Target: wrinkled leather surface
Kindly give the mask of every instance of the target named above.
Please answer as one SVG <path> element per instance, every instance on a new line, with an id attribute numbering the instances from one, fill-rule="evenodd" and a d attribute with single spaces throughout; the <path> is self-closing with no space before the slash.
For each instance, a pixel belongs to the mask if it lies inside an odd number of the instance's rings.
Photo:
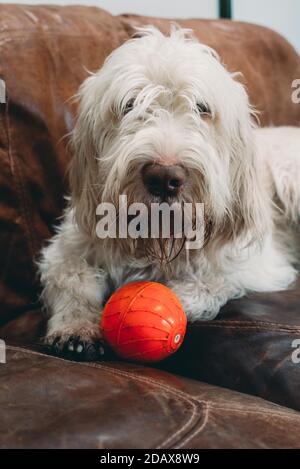
<path id="1" fill-rule="evenodd" d="M 292 290 L 283 292 L 270 294 L 253 294 L 248 297 L 229 302 L 222 310 L 215 321 L 196 322 L 189 327 L 185 342 L 180 350 L 163 365 L 165 369 L 214 384 L 223 386 L 236 390 L 256 395 L 280 404 L 300 410 L 300 365 L 292 362 L 292 352 L 296 350 L 292 346 L 293 341 L 300 338 L 300 278 Z"/>
<path id="2" fill-rule="evenodd" d="M 70 362 L 19 348 L 10 347 L 8 351 L 8 366 L 0 366 L 0 420 L 5 430 L 0 435 L 0 448 L 96 448 L 100 449 L 125 448 L 241 448 L 294 448 L 299 446 L 300 414 L 262 400 L 140 366 L 119 364 L 85 364 Z"/>
<path id="3" fill-rule="evenodd" d="M 114 17 L 97 8 L 73 7 L 0 5 L 0 77 L 6 80 L 8 103 L 0 107 L 0 337 L 17 344 L 34 344 L 44 332 L 44 321 L 40 309 L 34 261 L 41 246 L 53 234 L 53 223 L 61 213 L 64 205 L 63 195 L 67 190 L 66 173 L 70 157 L 64 137 L 72 128 L 77 107 L 70 100 L 89 70 L 96 71 L 110 51 L 127 39 L 136 24 L 154 23 L 164 30 L 168 27 L 168 21 L 130 16 Z M 166 446 L 201 447 L 299 447 L 299 413 L 254 398 L 154 370 L 127 364 L 90 365 L 77 364 L 13 348 L 9 350 L 7 365 L 0 365 L 3 382 L 0 394 L 2 419 L 12 431 L 0 435 L 0 447 L 64 446 L 71 447 L 156 447 L 172 436 Z M 289 292 L 256 295 L 229 303 L 215 321 L 197 323 L 190 326 L 183 346 L 179 353 L 160 366 L 180 374 L 261 397 L 300 410 L 300 366 L 291 362 L 291 341 L 300 337 L 300 282 Z M 194 29 L 199 39 L 215 48 L 231 71 L 242 71 L 252 102 L 261 112 L 262 125 L 300 124 L 300 107 L 291 102 L 291 81 L 300 77 L 300 58 L 285 40 L 270 30 L 252 25 L 224 21 L 186 20 L 178 23 Z M 138 379 L 150 376 L 154 381 L 153 385 Z M 163 416 L 160 424 L 157 408 Z M 169 388 L 161 387 L 161 380 Z M 145 406 L 145 395 L 150 406 Z M 95 414 L 95 404 L 100 410 Z"/>

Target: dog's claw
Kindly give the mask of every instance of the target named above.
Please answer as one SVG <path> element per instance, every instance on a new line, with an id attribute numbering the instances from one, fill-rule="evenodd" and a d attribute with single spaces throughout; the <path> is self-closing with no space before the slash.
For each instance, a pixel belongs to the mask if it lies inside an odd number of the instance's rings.
<path id="1" fill-rule="evenodd" d="M 79 361 L 91 361 L 103 359 L 105 352 L 105 347 L 103 341 L 99 338 L 94 339 L 92 338 L 83 338 L 78 335 L 74 335 L 67 337 L 57 335 L 53 339 L 50 337 L 46 338 L 46 345 L 49 349 L 54 355 L 61 356 L 72 360 Z"/>

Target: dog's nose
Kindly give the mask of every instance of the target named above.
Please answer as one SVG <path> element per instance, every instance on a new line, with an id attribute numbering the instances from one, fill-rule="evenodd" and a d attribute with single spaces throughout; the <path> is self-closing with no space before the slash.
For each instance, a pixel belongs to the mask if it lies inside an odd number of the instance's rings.
<path id="1" fill-rule="evenodd" d="M 143 181 L 148 191 L 153 195 L 159 196 L 163 198 L 165 197 L 176 196 L 179 192 L 184 184 L 186 179 L 186 175 L 184 169 L 178 165 L 166 166 L 159 164 L 148 164 L 143 168 L 142 173 Z"/>

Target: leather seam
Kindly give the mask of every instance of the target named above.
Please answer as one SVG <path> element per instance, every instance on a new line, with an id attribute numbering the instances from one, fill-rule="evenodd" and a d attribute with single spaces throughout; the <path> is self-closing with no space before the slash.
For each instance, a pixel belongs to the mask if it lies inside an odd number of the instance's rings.
<path id="1" fill-rule="evenodd" d="M 272 323 L 258 324 L 246 324 L 246 326 L 243 322 L 237 323 L 227 323 L 225 320 L 224 323 L 215 323 L 212 321 L 211 323 L 199 324 L 193 324 L 193 328 L 197 327 L 198 328 L 216 328 L 242 330 L 255 330 L 258 332 L 263 332 L 267 331 L 272 332 L 286 333 L 299 334 L 300 332 L 300 327 L 297 326 L 293 327 L 276 327 L 276 324 Z"/>
<path id="2" fill-rule="evenodd" d="M 9 350 L 19 351 L 30 354 L 50 358 L 55 360 L 62 361 L 72 364 L 76 365 L 80 365 L 102 369 L 110 369 L 113 373 L 114 369 L 109 366 L 106 366 L 99 363 L 74 362 L 63 358 L 50 355 L 47 355 L 43 353 L 20 347 L 8 345 L 7 348 Z M 281 417 L 288 418 L 292 420 L 300 414 L 300 412 L 286 408 L 286 409 L 290 414 L 292 412 L 297 415 L 289 415 L 286 413 L 274 410 L 270 411 L 250 409 L 246 411 L 249 413 L 258 414 L 264 415 L 263 414 L 276 416 Z M 245 409 L 238 406 L 234 407 L 229 407 L 216 404 L 213 404 L 212 401 L 205 401 L 197 399 L 197 397 L 191 398 L 198 403 L 209 406 L 212 409 L 228 410 L 243 413 L 245 412 Z M 129 375 L 135 377 L 140 380 L 143 379 L 149 380 L 149 378 L 139 377 L 133 373 L 120 370 L 117 370 L 119 374 L 124 373 L 125 376 Z M 180 391 L 174 391 L 166 385 L 161 385 L 166 387 L 170 392 L 177 393 L 181 394 L 189 400 L 190 400 L 189 396 L 184 393 Z M 152 380 L 154 384 L 158 384 Z M 239 391 L 232 391 L 237 393 Z M 249 395 L 250 398 L 254 396 Z"/>
<path id="3" fill-rule="evenodd" d="M 244 408 L 236 406 L 237 407 L 231 407 L 215 404 L 213 404 L 210 406 L 212 410 L 224 410 L 230 412 L 237 412 L 241 414 L 253 413 L 261 415 L 267 415 L 285 418 L 287 418 L 291 420 L 298 419 L 298 417 L 300 422 L 300 413 L 299 411 L 293 410 L 293 412 L 297 412 L 299 415 L 290 415 L 284 414 L 280 412 L 269 411 L 253 410 L 252 409 L 248 410 Z"/>
<path id="4" fill-rule="evenodd" d="M 0 103 L 1 108 L 3 105 L 3 113 L 0 108 L 0 138 L 2 134 L 4 136 L 4 140 L 2 143 L 0 140 L 0 144 L 3 143 L 3 147 L 0 150 L 0 154 L 3 153 L 5 158 L 1 159 L 1 164 L 3 164 L 13 180 L 13 175 L 11 169 L 10 159 L 9 146 L 8 121 L 7 110 L 7 103 Z M 15 232 L 13 231 L 8 242 L 7 253 L 11 252 L 14 241 Z M 5 278 L 8 263 L 5 260 L 4 267 L 2 274 Z M 2 69 L 0 69 L 0 77 L 4 79 Z"/>
<path id="5" fill-rule="evenodd" d="M 174 449 L 180 449 L 186 446 L 188 442 L 192 440 L 195 436 L 200 434 L 205 427 L 208 421 L 209 413 L 209 409 L 210 407 L 208 402 L 206 402 L 205 405 L 205 409 L 204 418 L 202 419 L 202 423 L 198 426 L 195 425 L 195 430 L 190 432 L 190 434 L 178 444 L 176 445 Z"/>
<path id="6" fill-rule="evenodd" d="M 207 411 L 207 403 L 189 396 L 181 391 L 175 390 L 166 385 L 157 382 L 149 378 L 143 376 L 139 376 L 134 373 L 116 369 L 113 369 L 108 366 L 96 363 L 92 363 L 88 365 L 97 368 L 101 368 L 111 372 L 113 374 L 129 377 L 137 381 L 143 382 L 157 387 L 169 393 L 174 395 L 178 398 L 184 400 L 190 404 L 192 408 L 192 412 L 191 416 L 183 426 L 169 437 L 166 439 L 158 446 L 154 449 L 160 449 L 167 448 L 171 444 L 173 439 L 173 445 L 176 444 L 176 438 L 179 438 L 179 444 L 180 442 L 180 435 L 182 435 L 187 428 L 192 426 L 191 433 L 192 434 L 198 432 L 198 427 L 194 433 L 192 429 L 195 427 L 199 420 L 205 422 L 207 421 L 206 417 Z M 203 411 L 203 417 L 197 412 L 200 405 Z M 203 423 L 199 428 L 204 428 Z M 187 431 L 186 435 L 189 435 L 189 431 Z"/>
<path id="7" fill-rule="evenodd" d="M 27 241 L 30 253 L 31 258 L 33 259 L 35 254 L 34 245 L 34 235 L 30 225 L 30 210 L 27 204 L 27 194 L 22 179 L 23 174 L 21 168 L 19 164 L 18 157 L 15 156 L 12 144 L 12 137 L 10 125 L 9 112 L 9 99 L 7 105 L 7 109 L 6 120 L 7 124 L 8 144 L 8 149 L 10 165 L 10 169 L 19 202 L 19 212 L 23 220 L 23 224 L 25 236 Z"/>
<path id="8" fill-rule="evenodd" d="M 237 324 L 256 325 L 269 326 L 267 325 L 280 326 L 285 327 L 285 325 L 280 323 L 265 321 L 236 320 L 228 320 L 216 319 L 212 321 L 200 321 L 195 325 L 209 324 L 213 324 L 211 323 L 218 324 Z"/>
<path id="9" fill-rule="evenodd" d="M 97 363 L 74 362 L 63 358 L 47 355 L 42 353 L 19 347 L 7 346 L 7 349 L 13 350 L 18 352 L 19 351 L 29 354 L 36 355 L 43 357 L 47 357 L 52 359 L 66 362 L 72 365 L 79 365 L 91 368 L 101 369 L 113 375 L 124 376 L 133 380 L 149 384 L 157 388 L 162 389 L 168 393 L 188 403 L 192 409 L 190 417 L 183 426 L 153 449 L 160 449 L 172 443 L 172 445 L 181 443 L 182 433 L 186 431 L 185 437 L 184 441 L 188 440 L 205 427 L 207 420 L 208 405 L 206 401 L 202 401 L 196 398 L 189 396 L 181 391 L 175 390 L 166 385 L 160 383 L 149 378 L 137 375 L 133 373 L 121 370 Z M 201 407 L 204 415 L 202 416 L 203 421 L 202 425 L 193 432 L 189 433 L 188 427 L 192 427 L 192 431 L 199 420 L 199 413 L 196 411 Z"/>

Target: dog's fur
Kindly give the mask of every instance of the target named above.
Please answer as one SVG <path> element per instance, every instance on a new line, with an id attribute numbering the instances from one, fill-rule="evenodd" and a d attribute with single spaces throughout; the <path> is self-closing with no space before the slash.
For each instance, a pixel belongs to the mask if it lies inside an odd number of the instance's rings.
<path id="1" fill-rule="evenodd" d="M 127 42 L 112 53 L 99 71 L 84 82 L 79 91 L 80 105 L 78 119 L 72 137 L 74 156 L 70 174 L 71 198 L 63 220 L 50 244 L 43 250 L 39 265 L 43 287 L 43 299 L 50 313 L 46 341 L 60 351 L 67 351 L 84 356 L 99 339 L 99 310 L 113 289 L 127 282 L 146 279 L 165 283 L 178 295 L 190 321 L 213 319 L 228 300 L 239 297 L 250 291 L 273 291 L 286 289 L 295 279 L 297 257 L 295 235 L 299 218 L 300 196 L 300 130 L 293 128 L 255 129 L 253 115 L 245 89 L 222 65 L 214 51 L 196 40 L 189 31 L 174 27 L 168 38 L 153 27 L 140 30 L 139 37 Z M 157 197 L 149 194 L 141 179 L 141 168 L 150 161 L 165 165 L 179 164 L 187 171 L 188 179 L 177 200 L 204 203 L 207 228 L 205 247 L 196 251 L 178 250 L 177 255 L 170 263 L 161 244 L 153 240 L 99 240 L 96 235 L 96 207 L 102 201 L 117 203 L 119 194 L 127 194 L 129 202 L 158 202 Z"/>

